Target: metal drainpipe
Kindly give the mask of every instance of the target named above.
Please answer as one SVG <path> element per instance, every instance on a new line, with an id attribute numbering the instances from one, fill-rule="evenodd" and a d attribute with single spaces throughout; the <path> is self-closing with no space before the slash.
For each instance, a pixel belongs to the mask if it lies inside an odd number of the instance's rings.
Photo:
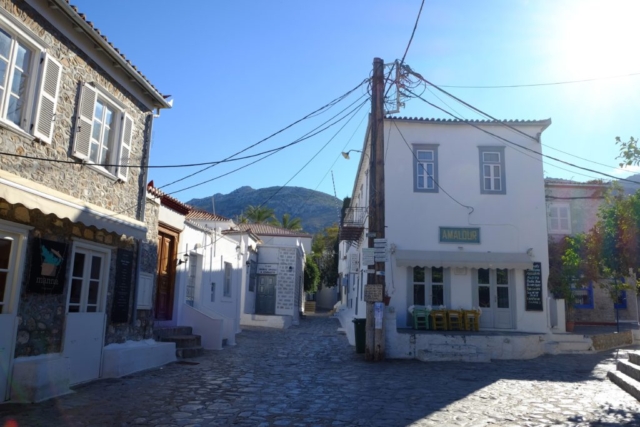
<path id="1" fill-rule="evenodd" d="M 142 241 L 138 241 L 138 253 L 136 269 L 136 280 L 134 284 L 132 323 L 131 323 L 134 328 L 137 320 L 137 292 L 139 284 L 141 269 L 142 245 Z M 140 221 L 145 222 L 146 197 L 147 195 L 146 185 L 148 174 L 148 168 L 143 168 L 142 175 L 143 173 L 143 196 L 141 202 L 140 217 Z M 152 111 L 149 117 L 149 131 L 144 146 L 148 143 L 147 156 L 147 165 L 150 155 L 154 115 Z"/>

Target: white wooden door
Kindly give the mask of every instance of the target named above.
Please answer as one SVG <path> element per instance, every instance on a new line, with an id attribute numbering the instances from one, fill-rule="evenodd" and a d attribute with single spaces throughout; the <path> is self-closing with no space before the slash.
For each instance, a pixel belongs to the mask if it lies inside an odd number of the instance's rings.
<path id="1" fill-rule="evenodd" d="M 64 346 L 64 356 L 70 358 L 70 384 L 72 385 L 85 382 L 99 378 L 104 336 L 105 313 L 67 313 Z"/>
<path id="2" fill-rule="evenodd" d="M 90 246 L 75 243 L 72 267 L 69 277 L 69 286 L 63 354 L 70 359 L 70 384 L 76 384 L 99 378 L 102 354 L 104 343 L 105 319 L 104 307 L 105 291 L 109 273 L 109 252 L 102 249 L 96 250 Z"/>
<path id="3" fill-rule="evenodd" d="M 26 234 L 3 231 L 0 223 L 0 402 L 8 399 L 10 392 L 9 385 L 12 368 L 16 331 L 16 324 L 17 302 L 19 294 L 22 263 L 24 256 L 23 248 Z"/>
<path id="4" fill-rule="evenodd" d="M 514 327 L 513 316 L 513 293 L 512 279 L 511 275 L 507 269 L 478 269 L 476 285 L 475 289 L 476 295 L 474 299 L 482 311 L 480 318 L 480 328 L 495 329 L 511 329 Z"/>

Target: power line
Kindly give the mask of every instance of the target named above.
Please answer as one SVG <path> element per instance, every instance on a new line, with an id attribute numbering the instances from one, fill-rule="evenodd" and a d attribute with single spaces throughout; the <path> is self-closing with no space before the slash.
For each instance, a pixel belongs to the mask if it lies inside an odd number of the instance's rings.
<path id="1" fill-rule="evenodd" d="M 276 195 L 303 170 L 315 159 L 334 138 L 338 135 L 357 113 L 366 103 L 369 100 L 367 99 L 359 105 L 357 110 L 353 113 L 347 122 L 322 146 L 302 167 L 282 186 L 278 190 L 268 197 L 265 201 L 261 203 L 258 207 L 262 207 L 272 199 Z"/>
<path id="2" fill-rule="evenodd" d="M 301 141 L 294 141 L 294 142 L 280 148 L 274 151 L 255 161 L 224 174 L 198 183 L 169 193 L 167 194 L 174 194 L 190 189 L 200 186 L 218 179 L 245 168 L 262 160 L 286 148 Z M 351 117 L 345 124 L 349 122 L 353 116 L 352 113 L 359 111 L 362 107 L 369 99 L 365 99 L 363 102 L 337 120 L 320 130 L 308 136 L 304 137 L 304 139 L 310 138 L 328 129 L 351 115 Z"/>
<path id="3" fill-rule="evenodd" d="M 628 182 L 640 185 L 640 182 L 618 177 L 602 172 L 588 168 L 582 167 L 558 158 L 548 155 L 542 153 L 530 148 L 514 142 L 488 131 L 467 120 L 465 120 L 430 102 L 407 89 L 407 91 L 419 99 L 426 103 L 450 116 L 479 130 L 494 137 L 543 157 L 559 162 L 578 169 L 608 177 L 610 178 Z M 502 123 L 500 120 L 494 119 L 498 123 Z M 489 116 L 488 114 L 482 112 L 482 114 Z"/>
<path id="4" fill-rule="evenodd" d="M 585 79 L 564 81 L 552 82 L 544 83 L 524 84 L 502 85 L 489 85 L 481 86 L 459 85 L 438 85 L 441 87 L 453 88 L 468 89 L 491 89 L 514 88 L 548 86 L 572 84 L 612 79 L 636 76 L 640 75 L 640 71 L 635 73 L 631 73 L 619 75 Z"/>
<path id="5" fill-rule="evenodd" d="M 331 108 L 336 104 L 344 99 L 371 79 L 367 78 L 352 89 L 344 94 L 318 109 L 284 128 L 253 144 L 233 154 L 224 160 L 228 160 L 256 146 L 277 135 L 290 128 L 296 124 L 312 116 L 322 110 Z M 214 164 L 179 179 L 171 182 L 160 187 L 163 188 L 177 183 L 187 179 L 205 171 L 215 166 Z M 354 103 L 363 97 L 364 95 L 359 98 Z M 340 115 L 343 110 L 335 116 Z"/>
<path id="6" fill-rule="evenodd" d="M 400 67 L 403 64 L 410 47 L 416 31 L 424 4 L 425 2 L 426 1 L 422 0 L 420 8 L 418 12 L 414 26 L 409 40 L 402 58 L 400 62 Z"/>

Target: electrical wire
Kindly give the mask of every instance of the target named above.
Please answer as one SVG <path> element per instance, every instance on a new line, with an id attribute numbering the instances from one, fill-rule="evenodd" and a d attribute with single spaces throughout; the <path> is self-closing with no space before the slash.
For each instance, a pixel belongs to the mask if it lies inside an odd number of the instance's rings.
<path id="1" fill-rule="evenodd" d="M 405 59 L 410 47 L 416 31 L 423 8 L 425 1 L 426 0 L 422 0 L 419 11 L 418 12 L 414 26 L 409 40 L 402 58 L 400 62 L 401 67 L 404 63 Z"/>
<path id="2" fill-rule="evenodd" d="M 292 145 L 302 141 L 296 140 L 294 142 L 282 147 L 255 161 L 229 172 L 184 188 L 168 193 L 169 194 L 174 194 L 206 184 L 220 178 L 247 167 L 260 161 Z M 300 138 L 300 140 L 305 140 L 310 138 L 323 132 L 348 117 L 353 113 L 359 111 L 368 100 L 366 99 L 346 114 L 337 120 L 320 130 L 311 134 L 307 134 L 304 138 Z M 348 123 L 353 116 L 346 122 Z"/>
<path id="3" fill-rule="evenodd" d="M 583 167 L 569 162 L 537 151 L 533 149 L 514 142 L 481 128 L 470 121 L 465 120 L 430 102 L 418 95 L 417 95 L 409 90 L 406 90 L 417 98 L 448 115 L 481 131 L 503 141 L 538 155 L 567 165 L 571 167 L 615 179 L 640 185 L 640 182 L 618 177 L 592 169 Z M 503 123 L 501 120 L 493 119 L 498 123 Z M 470 105 L 463 101 L 459 101 L 466 105 Z M 474 110 L 478 110 L 476 108 L 471 106 Z M 485 112 L 481 113 L 488 116 Z"/>
<path id="4" fill-rule="evenodd" d="M 367 99 L 358 106 L 357 110 L 353 113 L 349 119 L 314 155 L 281 187 L 257 207 L 262 207 L 272 199 L 276 195 L 313 161 L 324 149 L 344 128 L 358 112 L 366 103 L 369 100 Z"/>
<path id="5" fill-rule="evenodd" d="M 226 160 L 230 159 L 254 147 L 279 134 L 300 122 L 310 117 L 314 114 L 324 109 L 329 109 L 344 99 L 371 79 L 367 78 L 355 87 L 349 91 L 327 104 L 286 127 L 255 143 L 233 154 L 225 159 Z M 179 179 L 171 182 L 160 187 L 160 188 L 164 188 L 190 178 L 215 166 L 214 164 Z M 363 94 L 358 100 L 354 101 L 354 103 L 366 95 Z M 335 116 L 340 115 L 343 110 Z"/>
<path id="6" fill-rule="evenodd" d="M 635 73 L 631 73 L 619 75 L 602 77 L 585 79 L 564 81 L 552 82 L 544 83 L 524 84 L 502 85 L 468 86 L 470 85 L 438 85 L 441 87 L 453 88 L 468 89 L 491 89 L 514 88 L 536 87 L 543 86 L 550 86 L 559 85 L 572 84 L 612 79 L 636 76 L 640 75 L 640 71 Z"/>

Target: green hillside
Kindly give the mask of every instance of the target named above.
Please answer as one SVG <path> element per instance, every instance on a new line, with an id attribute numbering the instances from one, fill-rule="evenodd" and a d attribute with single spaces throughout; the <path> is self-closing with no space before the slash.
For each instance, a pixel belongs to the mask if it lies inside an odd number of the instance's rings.
<path id="1" fill-rule="evenodd" d="M 304 231 L 313 234 L 333 224 L 338 222 L 339 212 L 342 202 L 333 196 L 321 192 L 299 187 L 284 187 L 264 205 L 275 210 L 276 216 L 280 219 L 284 213 L 289 213 L 293 217 L 300 217 Z M 239 188 L 228 194 L 214 194 L 212 202 L 212 196 L 190 200 L 186 204 L 211 212 L 215 202 L 215 213 L 228 217 L 234 218 L 243 212 L 248 205 L 258 206 L 278 191 L 281 187 L 272 187 L 260 189 L 254 189 L 248 186 Z"/>

